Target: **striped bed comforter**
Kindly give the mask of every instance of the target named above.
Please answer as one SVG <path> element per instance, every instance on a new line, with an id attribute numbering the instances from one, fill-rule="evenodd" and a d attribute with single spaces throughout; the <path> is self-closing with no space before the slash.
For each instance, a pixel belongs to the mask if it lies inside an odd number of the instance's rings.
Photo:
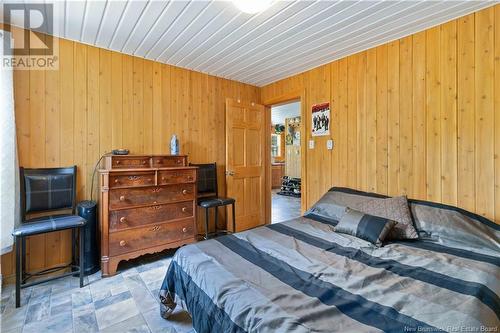
<path id="1" fill-rule="evenodd" d="M 379 248 L 354 237 L 333 232 L 330 224 L 304 217 L 194 244 L 179 249 L 173 258 L 160 291 L 161 313 L 165 319 L 178 303 L 191 314 L 196 332 L 432 332 L 437 331 L 470 332 L 499 331 L 500 312 L 500 255 L 496 253 L 480 253 L 471 248 L 449 247 L 429 241 L 395 242 Z"/>

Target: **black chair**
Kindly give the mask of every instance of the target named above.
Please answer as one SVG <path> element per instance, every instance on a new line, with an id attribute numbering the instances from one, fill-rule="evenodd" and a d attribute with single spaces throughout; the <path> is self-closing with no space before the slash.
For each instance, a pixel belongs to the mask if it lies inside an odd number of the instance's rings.
<path id="1" fill-rule="evenodd" d="M 228 233 L 228 230 L 217 230 L 218 211 L 218 207 L 232 205 L 233 227 L 233 231 L 235 231 L 235 199 L 231 198 L 218 197 L 217 170 L 216 163 L 212 163 L 208 164 L 189 164 L 192 166 L 198 166 L 198 179 L 197 183 L 198 187 L 198 198 L 197 202 L 198 206 L 205 209 L 205 239 L 209 238 L 208 228 L 209 222 L 209 208 L 215 208 L 215 234 L 224 233 Z"/>
<path id="2" fill-rule="evenodd" d="M 25 288 L 66 276 L 79 274 L 80 288 L 83 287 L 84 259 L 83 253 L 84 245 L 84 234 L 83 229 L 88 221 L 79 216 L 75 215 L 76 193 L 76 166 L 65 168 L 54 168 L 30 169 L 20 168 L 20 193 L 22 221 L 20 226 L 14 229 L 12 234 L 15 238 L 16 256 L 16 307 L 20 307 L 20 288 Z M 46 233 L 58 231 L 72 228 L 72 264 L 52 268 L 33 273 L 25 273 L 26 237 Z M 69 272 L 53 277 L 30 283 L 25 283 L 29 278 L 54 272 L 66 268 L 71 268 Z M 61 213 L 48 216 L 26 219 L 29 214 L 54 212 L 71 209 L 72 214 Z M 79 265 L 76 265 L 76 232 L 77 228 L 79 232 Z"/>

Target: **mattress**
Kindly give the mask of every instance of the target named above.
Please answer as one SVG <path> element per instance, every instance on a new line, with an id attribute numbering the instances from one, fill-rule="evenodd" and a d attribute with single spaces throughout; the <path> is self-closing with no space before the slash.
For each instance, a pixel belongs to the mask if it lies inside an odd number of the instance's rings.
<path id="1" fill-rule="evenodd" d="M 166 319 L 176 306 L 181 306 L 192 315 L 194 328 L 198 332 L 427 332 L 443 331 L 462 332 L 498 331 L 500 314 L 500 251 L 498 247 L 498 228 L 494 225 L 484 226 L 480 223 L 479 228 L 489 228 L 489 236 L 481 240 L 492 246 L 485 246 L 481 242 L 469 244 L 457 236 L 458 242 L 448 242 L 432 237 L 422 237 L 417 241 L 395 241 L 378 247 L 352 236 L 334 232 L 332 220 L 312 214 L 303 217 L 205 241 L 183 247 L 178 250 L 172 260 L 160 291 L 161 315 Z M 430 228 L 435 237 L 441 230 L 458 228 Z M 413 211 L 423 217 L 417 226 L 425 225 L 426 214 Z"/>

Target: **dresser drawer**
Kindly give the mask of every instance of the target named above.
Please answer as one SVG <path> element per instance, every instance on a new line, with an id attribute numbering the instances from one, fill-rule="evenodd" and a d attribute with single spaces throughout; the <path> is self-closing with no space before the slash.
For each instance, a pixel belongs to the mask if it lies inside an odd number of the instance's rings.
<path id="1" fill-rule="evenodd" d="M 183 169 L 179 170 L 163 170 L 158 172 L 158 184 L 161 185 L 170 184 L 185 183 L 194 182 L 196 179 L 196 169 Z"/>
<path id="2" fill-rule="evenodd" d="M 182 201 L 193 200 L 195 197 L 194 188 L 195 190 L 194 184 L 177 184 L 175 185 L 169 185 L 140 188 L 114 189 L 110 189 L 109 194 L 109 209 L 112 210 L 144 205 L 153 205 L 178 201 Z"/>
<path id="3" fill-rule="evenodd" d="M 150 186 L 155 185 L 155 172 L 154 171 L 150 172 L 140 172 L 128 173 L 110 174 L 109 179 L 109 188 L 129 187 L 146 186 Z"/>
<path id="4" fill-rule="evenodd" d="M 157 205 L 146 207 L 111 211 L 109 215 L 109 228 L 110 232 L 121 230 L 133 227 L 165 222 L 176 219 L 193 217 L 193 211 L 194 201 L 186 201 L 177 203 Z"/>
<path id="5" fill-rule="evenodd" d="M 132 157 L 120 156 L 112 156 L 112 162 L 111 160 L 112 167 L 113 169 L 128 168 L 149 168 L 150 166 L 150 158 L 148 157 Z"/>
<path id="6" fill-rule="evenodd" d="M 191 218 L 174 223 L 166 223 L 150 225 L 146 227 L 132 229 L 111 233 L 109 236 L 109 252 L 111 256 L 123 254 L 129 252 L 156 246 L 167 243 L 184 240 L 185 239 L 195 237 L 194 222 L 194 218 Z"/>
<path id="7" fill-rule="evenodd" d="M 152 166 L 155 167 L 161 168 L 162 167 L 176 167 L 187 166 L 187 160 L 186 156 L 158 156 L 152 158 Z"/>

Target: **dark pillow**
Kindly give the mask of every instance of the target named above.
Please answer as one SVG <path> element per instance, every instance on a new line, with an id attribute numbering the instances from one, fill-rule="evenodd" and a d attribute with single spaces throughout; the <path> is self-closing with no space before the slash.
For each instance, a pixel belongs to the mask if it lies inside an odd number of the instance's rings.
<path id="1" fill-rule="evenodd" d="M 336 232 L 352 235 L 370 242 L 377 246 L 381 246 L 384 240 L 391 230 L 391 229 L 398 223 L 392 220 L 363 213 L 359 211 L 347 208 L 346 212 L 335 227 Z"/>

